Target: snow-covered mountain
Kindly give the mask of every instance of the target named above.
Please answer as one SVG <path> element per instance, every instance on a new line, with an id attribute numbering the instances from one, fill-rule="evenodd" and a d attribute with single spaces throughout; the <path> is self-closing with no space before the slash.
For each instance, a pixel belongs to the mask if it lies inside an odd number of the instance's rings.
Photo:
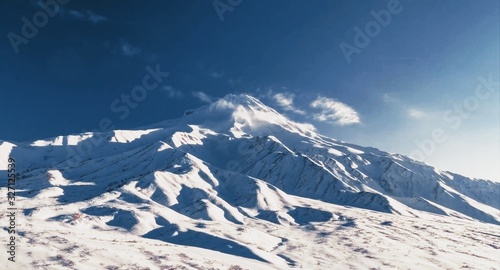
<path id="1" fill-rule="evenodd" d="M 472 240 L 482 258 L 478 265 L 488 266 L 498 264 L 498 230 L 500 223 L 500 183 L 478 179 L 472 179 L 438 169 L 404 156 L 338 141 L 319 134 L 310 125 L 293 122 L 253 97 L 246 95 L 229 95 L 197 110 L 187 111 L 183 117 L 134 130 L 124 130 L 63 136 L 18 144 L 0 141 L 0 173 L 6 175 L 8 157 L 15 158 L 18 175 L 17 203 L 23 210 L 19 217 L 28 226 L 19 228 L 27 243 L 20 248 L 31 260 L 24 258 L 26 267 L 51 269 L 90 266 L 85 269 L 135 269 L 122 251 L 153 258 L 146 263 L 135 262 L 138 268 L 145 266 L 155 269 L 173 269 L 185 267 L 195 269 L 226 268 L 238 265 L 250 269 L 277 268 L 331 269 L 335 267 L 361 269 L 371 266 L 400 268 L 406 262 L 403 258 L 389 259 L 380 249 L 388 249 L 387 254 L 399 254 L 388 243 L 394 241 L 409 253 L 416 248 L 409 239 L 420 239 L 427 246 L 433 237 L 449 244 L 436 251 L 425 264 L 429 268 L 460 267 L 477 259 L 478 254 L 462 248 Z M 40 241 L 44 238 L 66 238 L 53 249 L 60 253 L 71 245 L 80 252 L 80 256 L 56 256 L 40 249 Z M 100 241 L 113 248 L 112 257 L 101 253 L 94 262 L 85 254 L 98 247 Z M 174 259 L 158 254 L 158 249 L 144 249 L 145 245 L 163 245 L 168 251 L 179 255 Z M 364 241 L 347 242 L 358 234 L 378 238 Z M 113 243 L 111 237 L 120 243 L 143 243 L 129 245 L 129 249 Z M 462 261 L 445 261 L 453 257 L 462 252 Z M 457 231 L 455 238 L 446 236 L 445 230 Z M 351 246 L 334 246 L 340 242 L 351 243 Z M 466 231 L 474 228 L 474 238 Z M 1 182 L 2 191 L 6 189 L 6 181 Z"/>

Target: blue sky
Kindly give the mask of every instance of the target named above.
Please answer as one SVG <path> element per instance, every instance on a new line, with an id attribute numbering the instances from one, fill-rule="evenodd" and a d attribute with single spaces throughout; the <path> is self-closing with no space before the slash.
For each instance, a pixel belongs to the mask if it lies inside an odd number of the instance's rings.
<path id="1" fill-rule="evenodd" d="M 420 158 L 432 165 L 467 175 L 500 181 L 499 37 L 500 5 L 497 0 L 389 1 L 251 1 L 247 0 L 193 1 L 95 1 L 59 0 L 56 11 L 48 4 L 53 16 L 40 14 L 44 9 L 35 1 L 3 1 L 0 5 L 0 29 L 4 39 L 0 44 L 0 124 L 0 140 L 23 141 L 98 129 L 101 119 L 108 118 L 116 128 L 126 129 L 178 117 L 187 109 L 194 108 L 229 93 L 248 93 L 259 98 L 294 120 L 314 124 L 321 133 L 342 140 Z M 147 67 L 169 73 L 157 81 L 150 82 L 154 89 L 124 117 L 124 111 L 117 112 L 122 94 L 129 94 L 150 72 Z M 27 21 L 33 23 L 34 16 L 37 20 L 36 35 L 23 28 Z"/>

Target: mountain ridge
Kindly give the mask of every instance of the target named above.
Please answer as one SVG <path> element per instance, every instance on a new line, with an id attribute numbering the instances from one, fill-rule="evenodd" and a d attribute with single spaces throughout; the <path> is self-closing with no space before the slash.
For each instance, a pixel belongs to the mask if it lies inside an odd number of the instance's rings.
<path id="1" fill-rule="evenodd" d="M 248 95 L 228 95 L 214 103 L 204 106 L 183 117 L 150 125 L 147 130 L 117 130 L 105 133 L 86 133 L 78 135 L 60 136 L 47 140 L 40 140 L 18 146 L 2 142 L 0 148 L 14 148 L 52 147 L 51 152 L 58 146 L 80 146 L 85 140 L 101 136 L 105 144 L 89 151 L 97 151 L 97 156 L 120 144 L 131 145 L 114 152 L 118 155 L 124 151 L 134 150 L 135 145 L 146 145 L 157 142 L 163 147 L 168 147 L 206 158 L 221 168 L 244 174 L 273 183 L 285 191 L 331 202 L 382 211 L 395 212 L 386 197 L 398 200 L 411 208 L 413 204 L 407 198 L 419 197 L 419 209 L 443 213 L 442 209 L 436 209 L 432 206 L 420 207 L 430 201 L 480 220 L 499 224 L 500 216 L 498 212 L 492 217 L 476 207 L 472 206 L 476 202 L 464 203 L 462 199 L 456 201 L 449 198 L 456 194 L 497 209 L 500 205 L 495 196 L 500 188 L 500 185 L 488 180 L 474 180 L 448 172 L 442 172 L 430 166 L 401 155 L 392 154 L 370 147 L 362 147 L 338 141 L 319 134 L 312 127 L 291 121 L 255 98 Z M 299 172 L 295 180 L 284 172 L 290 168 L 281 165 L 282 173 L 276 175 L 275 162 L 290 163 L 292 167 L 303 166 L 306 172 Z M 223 156 L 219 149 L 225 144 L 233 145 L 229 156 L 221 163 L 218 159 Z M 378 205 L 367 205 L 367 201 L 377 201 Z M 318 177 L 322 180 L 317 183 L 310 182 Z M 50 160 L 50 155 L 44 155 L 44 160 Z M 469 186 L 475 186 L 475 190 L 469 190 Z M 237 146 L 230 140 L 239 141 Z M 366 197 L 370 198 L 365 200 L 357 197 Z M 293 180 L 283 182 L 284 178 Z M 80 151 L 73 151 L 77 156 Z M 87 158 L 91 158 L 93 153 L 90 153 Z M 457 208 L 457 203 L 463 206 Z M 54 164 L 63 162 L 59 160 Z"/>
<path id="2" fill-rule="evenodd" d="M 415 239 L 425 239 L 430 245 L 431 254 L 424 257 L 436 268 L 443 266 L 432 257 L 437 251 L 452 269 L 471 261 L 484 266 L 495 265 L 496 236 L 500 222 L 499 184 L 488 180 L 475 180 L 438 169 L 404 156 L 343 142 L 321 135 L 310 126 L 294 122 L 252 97 L 231 95 L 181 117 L 134 130 L 116 130 L 102 133 L 90 132 L 16 144 L 0 141 L 0 174 L 6 175 L 8 156 L 15 159 L 18 179 L 16 183 L 16 206 L 23 211 L 20 217 L 27 226 L 20 229 L 21 239 L 28 239 L 27 247 L 45 249 L 40 240 L 67 239 L 55 244 L 60 253 L 78 248 L 81 258 L 72 257 L 75 265 L 88 268 L 89 247 L 100 248 L 104 243 L 115 257 L 99 257 L 100 265 L 92 264 L 95 269 L 105 268 L 104 262 L 112 261 L 122 268 L 135 263 L 122 255 L 134 252 L 132 258 L 147 256 L 141 264 L 154 269 L 177 269 L 166 261 L 172 260 L 182 267 L 205 269 L 197 264 L 210 262 L 224 268 L 242 263 L 254 269 L 285 269 L 289 268 L 322 269 L 344 268 L 353 263 L 352 258 L 364 268 L 375 265 L 404 267 L 408 263 L 397 256 L 382 260 L 380 251 L 392 246 L 407 250 L 410 257 L 415 256 Z M 36 269 L 41 260 L 54 267 L 54 257 L 44 257 L 46 252 L 24 254 L 23 269 Z M 476 248 L 472 253 L 463 249 L 473 239 Z M 178 255 L 179 260 L 159 254 L 164 250 Z M 452 228 L 461 234 L 451 238 L 445 234 Z M 5 181 L 1 181 L 0 189 L 6 190 Z M 7 203 L 6 198 L 1 196 L 0 203 Z M 224 258 L 215 264 L 214 258 Z M 362 236 L 363 242 L 354 239 Z M 408 241 L 396 235 L 403 235 Z"/>

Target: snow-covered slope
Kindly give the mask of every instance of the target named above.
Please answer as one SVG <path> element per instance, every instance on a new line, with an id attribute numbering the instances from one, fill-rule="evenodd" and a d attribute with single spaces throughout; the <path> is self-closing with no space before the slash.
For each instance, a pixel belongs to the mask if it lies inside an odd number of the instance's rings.
<path id="1" fill-rule="evenodd" d="M 293 122 L 249 95 L 229 95 L 214 103 L 188 112 L 181 118 L 138 129 L 64 136 L 19 144 L 0 141 L 0 173 L 6 174 L 8 156 L 15 158 L 18 175 L 17 202 L 27 226 L 20 229 L 25 240 L 24 251 L 31 261 L 26 267 L 51 269 L 81 266 L 88 262 L 88 256 L 70 259 L 50 259 L 50 252 L 38 250 L 44 238 L 58 237 L 67 239 L 55 248 L 62 251 L 70 242 L 83 252 L 89 252 L 103 242 L 115 251 L 113 257 L 101 254 L 92 269 L 102 269 L 116 265 L 132 265 L 131 260 L 119 255 L 127 249 L 116 243 L 154 243 L 179 256 L 174 260 L 157 248 L 146 249 L 138 244 L 129 246 L 136 255 L 156 258 L 138 266 L 167 269 L 176 265 L 198 269 L 210 260 L 216 269 L 238 264 L 250 269 L 300 267 L 306 269 L 330 269 L 341 266 L 361 269 L 374 265 L 399 268 L 406 260 L 391 258 L 397 251 L 386 245 L 400 244 L 401 252 L 410 252 L 414 259 L 425 258 L 424 267 L 432 268 L 469 266 L 481 254 L 480 264 L 486 266 L 498 264 L 498 226 L 500 222 L 500 184 L 487 180 L 471 179 L 449 172 L 442 171 L 404 156 L 338 141 L 318 134 L 311 125 Z M 419 245 L 429 245 L 436 237 L 442 241 L 427 251 L 414 246 L 410 239 L 425 239 Z M 477 251 L 462 249 L 472 238 Z M 457 253 L 463 253 L 460 261 L 453 261 Z M 76 239 L 80 231 L 85 241 Z M 186 247 L 191 255 L 181 252 Z M 5 191 L 6 180 L 0 186 Z M 68 236 L 54 235 L 56 231 Z M 422 254 L 412 252 L 416 247 Z"/>

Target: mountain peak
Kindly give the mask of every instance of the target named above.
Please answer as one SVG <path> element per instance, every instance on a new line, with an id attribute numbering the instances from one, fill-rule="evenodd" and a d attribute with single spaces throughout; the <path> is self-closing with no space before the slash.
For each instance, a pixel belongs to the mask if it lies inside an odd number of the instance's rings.
<path id="1" fill-rule="evenodd" d="M 184 112 L 184 117 L 176 120 L 169 120 L 146 127 L 149 128 L 154 128 L 167 125 L 172 126 L 174 121 L 184 125 L 199 125 L 205 128 L 237 137 L 258 136 L 263 136 L 272 135 L 276 132 L 286 131 L 294 133 L 298 133 L 308 137 L 316 137 L 316 130 L 314 126 L 310 124 L 294 122 L 278 112 L 274 109 L 266 105 L 258 99 L 248 94 L 228 94 L 212 103 L 196 109 L 191 109 Z"/>
<path id="2" fill-rule="evenodd" d="M 246 109 L 250 109 L 259 111 L 272 112 L 279 114 L 278 112 L 262 103 L 261 101 L 254 97 L 246 94 L 227 94 L 227 95 L 205 106 L 196 109 L 192 109 L 188 110 L 184 113 L 185 116 L 193 114 L 205 114 L 207 111 L 212 112 L 231 112 L 241 107 Z"/>
<path id="3" fill-rule="evenodd" d="M 254 97 L 247 94 L 227 94 L 222 98 L 218 101 L 223 100 L 227 102 L 230 102 L 242 105 L 264 105 L 261 101 Z"/>
<path id="4" fill-rule="evenodd" d="M 254 97 L 246 94 L 229 94 L 209 105 L 210 110 L 225 109 L 236 109 L 241 106 L 246 109 L 250 109 L 258 111 L 271 112 L 278 114 L 278 112 L 262 103 L 261 101 Z"/>

